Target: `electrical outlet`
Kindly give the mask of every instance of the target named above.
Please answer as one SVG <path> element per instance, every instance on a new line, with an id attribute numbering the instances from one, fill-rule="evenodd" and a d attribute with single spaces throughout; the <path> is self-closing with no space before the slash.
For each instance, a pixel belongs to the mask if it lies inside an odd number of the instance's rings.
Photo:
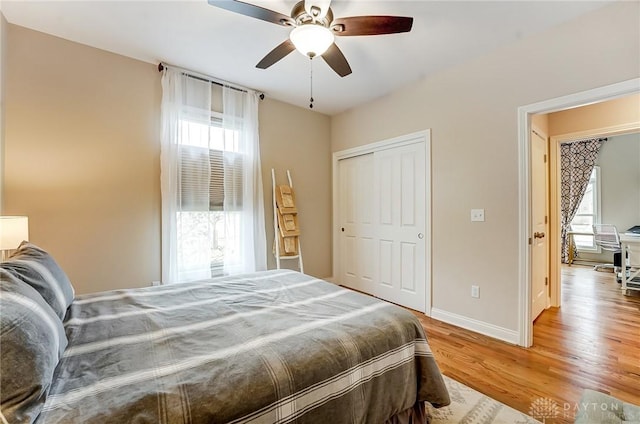
<path id="1" fill-rule="evenodd" d="M 482 209 L 471 209 L 471 221 L 474 222 L 484 222 L 485 220 L 484 215 L 486 210 Z"/>
<path id="2" fill-rule="evenodd" d="M 475 298 L 479 298 L 480 297 L 479 290 L 479 286 L 475 285 L 472 285 L 471 288 L 471 297 Z"/>

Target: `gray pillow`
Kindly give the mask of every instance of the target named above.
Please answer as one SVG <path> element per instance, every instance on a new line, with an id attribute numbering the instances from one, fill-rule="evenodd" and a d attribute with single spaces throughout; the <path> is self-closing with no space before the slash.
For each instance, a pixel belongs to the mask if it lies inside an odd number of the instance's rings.
<path id="1" fill-rule="evenodd" d="M 5 262 L 0 263 L 0 268 L 8 271 L 20 280 L 34 288 L 51 307 L 59 317 L 63 319 L 69 306 L 72 302 L 74 297 L 74 290 L 67 276 L 57 263 L 47 252 L 31 243 L 23 241 L 13 255 Z"/>
<path id="2" fill-rule="evenodd" d="M 7 423 L 32 423 L 38 416 L 46 399 L 58 361 L 67 345 L 67 340 L 62 323 L 52 309 L 34 289 L 4 270 L 0 269 L 0 344 L 2 351 L 0 358 L 0 409 Z"/>

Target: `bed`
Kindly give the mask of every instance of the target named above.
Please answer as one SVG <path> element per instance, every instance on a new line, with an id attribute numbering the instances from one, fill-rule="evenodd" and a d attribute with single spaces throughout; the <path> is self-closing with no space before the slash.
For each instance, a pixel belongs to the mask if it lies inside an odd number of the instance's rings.
<path id="1" fill-rule="evenodd" d="M 7 422 L 66 423 L 402 423 L 426 422 L 424 401 L 437 407 L 449 404 L 448 393 L 419 321 L 407 310 L 294 271 L 276 270 L 183 284 L 113 291 L 75 297 L 65 274 L 45 251 L 25 242 L 8 262 L 0 264 L 2 321 L 2 413 Z M 49 345 L 45 366 L 26 366 L 24 358 L 38 357 L 28 351 L 32 343 L 37 350 Z M 22 328 L 28 336 L 11 334 Z M 19 308 L 28 304 L 27 313 Z"/>

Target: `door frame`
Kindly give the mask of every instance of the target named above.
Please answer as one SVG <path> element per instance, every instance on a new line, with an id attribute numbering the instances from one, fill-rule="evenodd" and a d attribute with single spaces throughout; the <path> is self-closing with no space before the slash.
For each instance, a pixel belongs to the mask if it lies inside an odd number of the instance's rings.
<path id="1" fill-rule="evenodd" d="M 633 94 L 640 93 L 640 77 L 617 83 L 543 101 L 519 107 L 518 112 L 518 207 L 519 211 L 518 248 L 518 310 L 518 320 L 519 346 L 530 347 L 533 343 L 533 323 L 531 317 L 531 252 L 529 241 L 532 226 L 531 217 L 531 188 L 530 147 L 531 115 L 542 113 L 549 113 L 613 99 Z"/>
<path id="2" fill-rule="evenodd" d="M 339 161 L 345 159 L 372 153 L 379 151 L 422 142 L 425 143 L 425 259 L 425 315 L 431 316 L 431 294 L 432 264 L 431 215 L 431 128 L 422 131 L 387 139 L 356 147 L 335 152 L 332 155 L 332 253 L 332 264 L 333 282 L 338 284 L 340 259 L 339 239 L 340 235 L 339 224 L 339 184 Z"/>

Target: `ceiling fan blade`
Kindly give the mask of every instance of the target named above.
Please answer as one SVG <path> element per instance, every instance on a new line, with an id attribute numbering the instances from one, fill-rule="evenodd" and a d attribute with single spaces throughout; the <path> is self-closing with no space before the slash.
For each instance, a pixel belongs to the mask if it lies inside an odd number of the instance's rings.
<path id="1" fill-rule="evenodd" d="M 345 57 L 341 51 L 334 42 L 322 56 L 326 62 L 336 73 L 342 77 L 344 77 L 352 73 L 352 71 Z"/>
<path id="2" fill-rule="evenodd" d="M 408 32 L 412 29 L 413 17 L 383 16 L 358 16 L 356 17 L 348 17 L 335 19 L 331 26 L 331 28 L 336 36 L 341 36 L 381 35 Z"/>
<path id="3" fill-rule="evenodd" d="M 213 6 L 258 19 L 276 24 L 289 26 L 293 24 L 294 22 L 291 17 L 262 7 L 240 1 L 232 0 L 208 0 L 208 3 Z"/>
<path id="4" fill-rule="evenodd" d="M 291 41 L 289 38 L 275 48 L 264 57 L 255 67 L 262 69 L 266 69 L 277 62 L 295 50 L 295 47 Z"/>

